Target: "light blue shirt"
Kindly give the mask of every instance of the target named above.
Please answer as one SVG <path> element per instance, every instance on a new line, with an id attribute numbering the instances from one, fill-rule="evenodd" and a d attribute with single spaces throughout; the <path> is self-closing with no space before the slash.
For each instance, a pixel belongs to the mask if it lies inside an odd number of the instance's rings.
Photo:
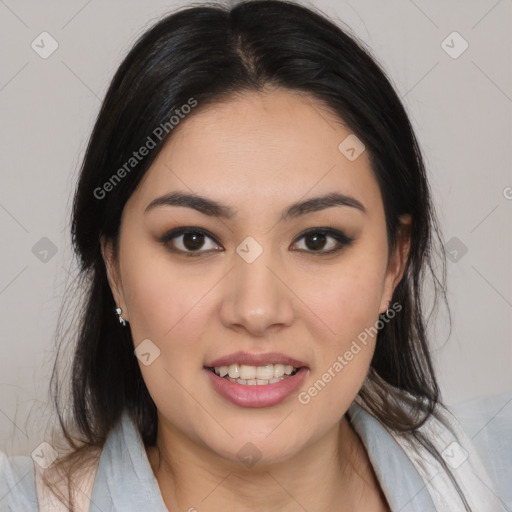
<path id="1" fill-rule="evenodd" d="M 114 429 L 110 432 L 102 451 L 93 489 L 90 508 L 91 512 L 120 512 L 141 511 L 168 512 L 161 495 L 157 481 L 151 469 L 141 437 L 126 412 Z M 423 480 L 406 453 L 380 422 L 354 401 L 349 410 L 354 428 L 362 440 L 380 484 L 393 512 L 437 512 L 434 503 Z M 502 395 L 479 399 L 451 408 L 473 443 L 485 466 L 494 484 L 495 490 L 505 510 L 512 511 L 512 390 Z M 30 456 L 8 456 L 0 451 L 0 512 L 29 512 L 38 510 L 33 461 Z"/>

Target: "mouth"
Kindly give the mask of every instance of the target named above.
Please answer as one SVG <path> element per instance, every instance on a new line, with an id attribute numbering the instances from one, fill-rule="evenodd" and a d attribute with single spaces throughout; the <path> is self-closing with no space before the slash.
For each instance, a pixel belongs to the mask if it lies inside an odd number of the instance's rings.
<path id="1" fill-rule="evenodd" d="M 268 364 L 260 366 L 252 366 L 234 363 L 228 366 L 204 367 L 203 371 L 207 377 L 212 390 L 216 392 L 218 396 L 239 407 L 248 408 L 262 408 L 274 406 L 283 402 L 296 393 L 304 383 L 309 371 L 308 367 L 295 367 L 290 365 L 276 364 Z"/>
<path id="2" fill-rule="evenodd" d="M 233 383 L 247 386 L 256 385 L 260 386 L 265 385 L 274 384 L 294 376 L 303 366 L 297 367 L 278 363 L 276 364 L 269 364 L 258 366 L 245 365 L 240 363 L 235 363 L 228 366 L 227 365 L 211 367 L 205 367 L 219 377 L 227 380 Z"/>
<path id="3" fill-rule="evenodd" d="M 275 352 L 259 353 L 243 351 L 239 351 L 208 362 L 203 368 L 203 372 L 207 377 L 212 389 L 222 398 L 240 407 L 270 407 L 285 401 L 303 385 L 309 371 L 305 363 L 286 354 Z"/>

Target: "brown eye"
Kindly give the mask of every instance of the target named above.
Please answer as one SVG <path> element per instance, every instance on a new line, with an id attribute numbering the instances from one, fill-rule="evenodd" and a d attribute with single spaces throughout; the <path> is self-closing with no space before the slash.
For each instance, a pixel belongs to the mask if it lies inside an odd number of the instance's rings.
<path id="1" fill-rule="evenodd" d="M 204 243 L 205 235 L 201 233 L 190 232 L 182 235 L 183 238 L 182 243 L 186 250 L 196 251 L 202 247 Z"/>
<path id="2" fill-rule="evenodd" d="M 298 240 L 304 239 L 305 250 L 301 248 L 295 249 L 306 252 L 317 253 L 320 255 L 334 253 L 353 242 L 354 239 L 349 237 L 340 231 L 326 228 L 316 228 L 316 229 L 308 231 L 298 238 Z"/>
<path id="3" fill-rule="evenodd" d="M 313 234 L 309 234 L 304 237 L 306 247 L 311 250 L 315 251 L 323 249 L 326 244 L 326 242 L 329 237 L 322 233 L 315 233 Z"/>
<path id="4" fill-rule="evenodd" d="M 203 230 L 199 228 L 179 228 L 166 233 L 160 240 L 171 252 L 182 253 L 187 256 L 199 256 L 204 253 L 214 250 L 218 250 L 218 246 L 214 238 L 209 235 Z M 213 247 L 208 247 L 208 241 L 214 241 Z"/>

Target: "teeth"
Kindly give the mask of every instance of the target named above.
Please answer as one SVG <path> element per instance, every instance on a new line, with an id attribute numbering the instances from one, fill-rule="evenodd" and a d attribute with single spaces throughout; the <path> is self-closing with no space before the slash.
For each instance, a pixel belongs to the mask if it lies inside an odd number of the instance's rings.
<path id="1" fill-rule="evenodd" d="M 255 379 L 257 371 L 256 367 L 252 366 L 242 365 L 240 367 L 240 378 L 248 380 Z"/>
<path id="2" fill-rule="evenodd" d="M 275 364 L 274 366 L 274 370 L 273 377 L 279 377 L 284 375 L 285 373 L 285 369 L 284 365 L 280 364 Z"/>
<path id="3" fill-rule="evenodd" d="M 229 370 L 228 373 L 230 378 L 240 378 L 239 365 L 235 364 L 233 364 L 229 366 Z"/>
<path id="4" fill-rule="evenodd" d="M 240 379 L 229 378 L 229 376 L 224 377 L 234 383 L 246 385 L 263 385 L 272 384 L 288 378 L 289 377 L 285 375 L 285 376 L 269 379 L 271 380 L 252 379 L 248 380 Z"/>
<path id="5" fill-rule="evenodd" d="M 222 366 L 214 368 L 215 373 L 221 377 L 224 377 L 233 382 L 248 385 L 262 385 L 277 382 L 290 375 L 296 370 L 292 365 L 274 364 L 269 364 L 257 367 L 248 365 L 238 364 L 233 364 L 229 366 Z"/>
<path id="6" fill-rule="evenodd" d="M 257 380 L 268 380 L 274 377 L 274 366 L 272 365 L 266 365 L 264 366 L 260 366 L 256 368 L 256 376 Z"/>

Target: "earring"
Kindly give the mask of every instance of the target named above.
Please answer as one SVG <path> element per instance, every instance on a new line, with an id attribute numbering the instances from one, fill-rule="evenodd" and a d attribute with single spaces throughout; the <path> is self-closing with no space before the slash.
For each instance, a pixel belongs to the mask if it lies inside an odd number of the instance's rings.
<path id="1" fill-rule="evenodd" d="M 122 309 L 119 307 L 118 306 L 115 310 L 118 316 L 119 321 L 122 326 L 126 326 L 126 320 L 122 318 L 121 313 L 122 313 Z"/>
<path id="2" fill-rule="evenodd" d="M 390 315 L 388 314 L 390 302 L 391 301 L 387 301 L 387 308 L 385 312 L 383 313 L 381 313 L 381 315 L 386 316 L 386 317 Z"/>

